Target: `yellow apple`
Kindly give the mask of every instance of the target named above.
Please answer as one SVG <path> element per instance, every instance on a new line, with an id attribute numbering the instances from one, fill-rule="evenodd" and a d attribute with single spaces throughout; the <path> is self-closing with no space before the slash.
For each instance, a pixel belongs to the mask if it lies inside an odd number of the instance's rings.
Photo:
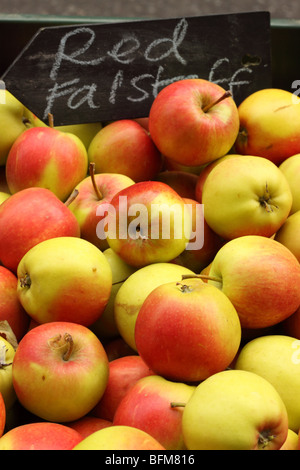
<path id="1" fill-rule="evenodd" d="M 9 198 L 11 194 L 4 192 L 1 191 L 0 194 L 0 204 L 2 204 L 5 200 Z"/>
<path id="2" fill-rule="evenodd" d="M 299 242 L 300 238 L 300 208 L 298 211 L 291 214 L 280 228 L 275 235 L 275 240 L 276 240 L 288 248 L 295 256 L 300 263 L 300 246 Z"/>
<path id="3" fill-rule="evenodd" d="M 300 344 L 299 340 L 293 337 L 284 335 L 266 335 L 252 340 L 243 347 L 238 356 L 235 365 L 235 370 L 240 370 L 249 371 L 261 376 L 274 386 L 285 404 L 287 411 L 289 428 L 297 433 L 300 428 L 300 404 L 299 400 L 300 388 Z"/>
<path id="4" fill-rule="evenodd" d="M 298 448 L 299 442 L 299 438 L 298 433 L 290 429 L 288 429 L 288 433 L 287 438 L 280 450 L 299 450 Z"/>
<path id="5" fill-rule="evenodd" d="M 64 132 L 73 134 L 80 138 L 80 139 L 86 148 L 87 150 L 89 146 L 89 145 L 93 138 L 97 133 L 99 131 L 102 129 L 102 123 L 100 122 L 96 122 L 94 123 L 86 123 L 69 125 L 59 126 L 55 126 L 56 129 L 61 131 Z"/>
<path id="6" fill-rule="evenodd" d="M 115 298 L 115 319 L 118 330 L 120 334 L 129 346 L 136 351 L 137 349 L 134 335 L 136 319 L 140 309 L 145 299 L 152 290 L 158 286 L 165 283 L 175 281 L 181 281 L 182 274 L 194 274 L 190 269 L 171 263 L 153 263 L 137 270 L 132 274 L 128 278 L 121 286 Z"/>
<path id="7" fill-rule="evenodd" d="M 15 402 L 16 396 L 13 385 L 12 372 L 12 365 L 15 354 L 15 350 L 11 343 L 1 336 L 0 337 L 0 392 L 2 395 L 5 404 L 6 410 L 9 410 Z"/>
<path id="8" fill-rule="evenodd" d="M 300 153 L 298 153 L 289 157 L 280 164 L 279 168 L 285 176 L 290 186 L 291 191 L 293 196 L 293 201 L 291 210 L 290 215 L 300 210 L 300 193 L 299 189 L 300 169 Z"/>
<path id="9" fill-rule="evenodd" d="M 288 432 L 288 422 L 287 411 L 282 399 L 272 384 L 262 377 L 251 372 L 239 370 L 225 370 L 211 376 L 199 384 L 192 396 L 185 405 L 182 418 L 183 436 L 188 450 L 278 450 L 286 440 Z"/>

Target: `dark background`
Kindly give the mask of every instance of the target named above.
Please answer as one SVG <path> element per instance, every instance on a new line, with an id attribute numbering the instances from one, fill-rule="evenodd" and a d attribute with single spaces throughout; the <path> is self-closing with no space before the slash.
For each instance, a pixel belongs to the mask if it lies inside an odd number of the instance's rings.
<path id="1" fill-rule="evenodd" d="M 198 0 L 194 1 L 172 0 L 69 0 L 0 0 L 0 15 L 7 14 L 22 14 L 67 16 L 125 18 L 160 18 L 232 13 L 265 10 L 270 12 L 271 18 L 278 19 L 300 19 L 300 4 L 299 0 L 294 1 L 266 0 L 244 0 L 240 1 L 236 0 Z"/>

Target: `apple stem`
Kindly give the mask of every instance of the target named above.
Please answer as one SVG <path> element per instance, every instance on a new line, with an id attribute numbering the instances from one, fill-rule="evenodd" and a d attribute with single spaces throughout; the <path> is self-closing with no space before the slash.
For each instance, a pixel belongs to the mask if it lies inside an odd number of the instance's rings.
<path id="1" fill-rule="evenodd" d="M 51 349 L 63 350 L 63 352 L 62 357 L 64 361 L 68 361 L 70 358 L 73 350 L 74 344 L 72 336 L 68 333 L 65 333 L 63 338 L 61 334 L 58 335 L 52 338 L 48 341 L 48 345 L 49 345 Z"/>
<path id="2" fill-rule="evenodd" d="M 208 104 L 203 108 L 203 112 L 205 113 L 211 109 L 214 106 L 228 97 L 231 97 L 232 95 L 232 93 L 228 90 L 229 91 L 225 91 L 225 93 L 219 97 L 216 101 L 212 101 L 214 102 Z"/>
<path id="3" fill-rule="evenodd" d="M 49 127 L 54 128 L 54 117 L 52 113 L 48 113 L 48 121 Z"/>
<path id="4" fill-rule="evenodd" d="M 103 197 L 96 183 L 95 176 L 95 163 L 93 162 L 91 162 L 89 166 L 89 171 L 91 178 L 94 190 L 98 199 L 101 200 L 103 199 Z"/>
<path id="5" fill-rule="evenodd" d="M 182 275 L 182 280 L 190 278 L 197 278 L 201 279 L 210 280 L 217 282 L 222 283 L 222 279 L 214 276 L 212 276 L 201 274 L 194 274 L 196 275 L 189 274 L 185 274 L 187 275 Z"/>
<path id="6" fill-rule="evenodd" d="M 180 402 L 171 402 L 170 404 L 171 408 L 180 407 L 185 407 L 186 405 L 186 403 Z"/>
<path id="7" fill-rule="evenodd" d="M 79 193 L 78 189 L 75 188 L 71 194 L 67 199 L 64 204 L 67 206 L 69 206 L 75 199 L 78 195 Z"/>

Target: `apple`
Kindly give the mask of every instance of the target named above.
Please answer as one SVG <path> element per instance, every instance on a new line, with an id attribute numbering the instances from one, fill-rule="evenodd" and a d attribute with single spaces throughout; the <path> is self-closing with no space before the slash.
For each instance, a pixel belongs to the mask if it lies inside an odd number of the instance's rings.
<path id="1" fill-rule="evenodd" d="M 182 408 L 171 407 L 170 403 L 176 401 L 185 402 L 189 400 L 195 390 L 195 386 L 190 385 L 183 383 L 170 381 L 158 375 L 152 375 L 138 380 L 128 391 L 119 404 L 114 415 L 113 426 L 125 425 L 134 427 L 142 430 L 153 436 L 158 441 L 163 445 L 166 450 L 184 450 L 185 446 L 183 441 L 182 430 Z"/>
<path id="2" fill-rule="evenodd" d="M 275 234 L 275 240 L 276 240 L 288 248 L 295 256 L 300 263 L 300 247 L 299 243 L 300 235 L 300 208 L 298 211 L 293 213 L 286 219 L 284 223 Z"/>
<path id="3" fill-rule="evenodd" d="M 157 286 L 145 299 L 138 313 L 135 326 L 135 340 L 138 353 L 153 372 L 170 380 L 185 382 L 199 382 L 229 366 L 239 349 L 241 338 L 241 327 L 238 315 L 232 303 L 224 293 L 215 287 L 196 279 L 187 279 L 183 282 L 174 281 Z"/>
<path id="4" fill-rule="evenodd" d="M 186 267 L 197 273 L 201 272 L 213 259 L 217 252 L 224 243 L 223 239 L 212 230 L 207 223 L 204 216 L 204 206 L 194 199 L 183 198 L 186 205 L 190 205 L 192 217 L 192 235 L 189 243 L 184 251 L 172 261 L 172 262 Z"/>
<path id="5" fill-rule="evenodd" d="M 168 158 L 186 166 L 199 166 L 221 157 L 229 152 L 237 137 L 239 130 L 239 119 L 237 107 L 231 95 L 217 84 L 204 79 L 186 79 L 175 82 L 163 88 L 155 98 L 149 112 L 149 129 L 151 137 L 159 150 Z"/>
<path id="6" fill-rule="evenodd" d="M 15 353 L 12 370 L 13 376 L 13 385 L 18 399 L 24 408 L 35 415 L 45 420 L 55 422 L 68 422 L 77 420 L 91 411 L 101 398 L 107 385 L 109 370 L 108 360 L 101 342 L 87 327 L 71 322 L 55 321 L 40 325 L 31 330 L 22 338 Z"/>
<path id="7" fill-rule="evenodd" d="M 154 179 L 160 171 L 162 164 L 162 158 L 160 153 L 154 144 L 149 134 L 146 129 L 134 120 L 126 119 L 111 122 L 103 127 L 94 137 L 91 142 L 88 149 L 88 155 L 89 161 L 95 163 L 95 169 L 96 173 L 120 173 L 126 175 L 136 182 Z"/>
<path id="8" fill-rule="evenodd" d="M 49 450 L 70 450 L 82 440 L 81 435 L 75 430 L 63 424 L 46 422 L 37 422 L 35 423 L 30 423 L 18 426 L 5 433 L 0 439 L 0 450 Z"/>
<path id="9" fill-rule="evenodd" d="M 206 165 L 207 164 L 196 166 L 189 166 L 178 163 L 173 160 L 163 156 L 163 170 L 170 171 L 181 171 L 191 173 L 198 175 L 199 175 L 202 170 Z"/>
<path id="10" fill-rule="evenodd" d="M 42 125 L 40 121 L 32 118 L 35 117 L 30 113 L 28 109 L 6 89 L 4 91 L 4 102 L 0 102 L 0 124 L 1 132 L 0 155 L 0 166 L 5 166 L 10 149 L 16 139 L 27 129 L 36 125 Z"/>
<path id="11" fill-rule="evenodd" d="M 113 196 L 123 189 L 135 183 L 132 179 L 124 175 L 116 173 L 106 173 L 94 174 L 95 170 L 95 165 L 90 163 L 90 175 L 83 179 L 75 188 L 79 193 L 68 206 L 75 216 L 78 221 L 80 228 L 81 238 L 88 240 L 103 251 L 108 248 L 108 243 L 105 236 L 105 230 L 100 237 L 97 228 L 98 224 L 101 225 L 101 220 L 103 220 L 107 211 L 107 207 L 110 203 Z"/>
<path id="12" fill-rule="evenodd" d="M 109 362 L 109 377 L 107 385 L 103 395 L 98 403 L 91 413 L 93 416 L 111 421 L 113 421 L 117 407 L 128 391 L 139 379 L 153 374 L 153 373 L 148 366 L 139 355 L 130 355 L 117 358 Z"/>
<path id="13" fill-rule="evenodd" d="M 191 235 L 191 216 L 184 203 L 183 199 L 167 184 L 157 181 L 143 181 L 130 186 L 122 190 L 112 198 L 108 209 L 107 222 L 107 240 L 110 247 L 127 263 L 138 268 L 156 262 L 168 262 L 177 256 L 185 249 Z"/>
<path id="14" fill-rule="evenodd" d="M 3 202 L 11 196 L 11 194 L 4 192 L 0 191 L 0 204 L 2 204 L 2 202 Z"/>
<path id="15" fill-rule="evenodd" d="M 218 287 L 231 301 L 237 310 L 241 323 L 242 328 L 265 328 L 276 324 L 288 318 L 300 306 L 300 265 L 298 261 L 288 248 L 271 238 L 253 235 L 235 238 L 223 245 L 217 253 L 211 264 L 208 283 Z"/>
<path id="16" fill-rule="evenodd" d="M 95 322 L 102 314 L 109 300 L 112 284 L 112 272 L 109 264 L 103 253 L 91 243 L 76 237 L 56 237 L 42 242 L 30 249 L 20 261 L 17 272 L 18 282 L 17 292 L 20 303 L 31 318 L 41 324 L 54 321 L 69 321 L 88 326 Z"/>
<path id="17" fill-rule="evenodd" d="M 226 370 L 213 375 L 199 384 L 191 398 L 184 406 L 182 422 L 183 436 L 188 450 L 278 450 L 285 442 L 288 432 L 288 420 L 286 408 L 280 396 L 272 384 L 262 377 L 251 372 L 238 370 Z"/>
<path id="18" fill-rule="evenodd" d="M 288 429 L 288 433 L 286 441 L 284 443 L 279 450 L 299 450 L 299 438 L 298 433 L 290 429 Z"/>
<path id="19" fill-rule="evenodd" d="M 159 173 L 156 179 L 157 180 L 169 185 L 171 187 L 183 198 L 195 199 L 195 189 L 198 178 L 197 174 L 181 171 L 171 170 L 173 171 L 163 171 Z"/>
<path id="20" fill-rule="evenodd" d="M 191 275 L 195 273 L 192 270 L 172 263 L 154 263 L 137 270 L 132 274 L 128 278 L 121 286 L 115 298 L 114 311 L 115 321 L 120 335 L 131 348 L 136 351 L 135 332 L 135 324 L 138 313 L 145 299 L 152 290 L 161 284 L 173 281 L 181 281 L 182 275 L 185 274 Z"/>
<path id="21" fill-rule="evenodd" d="M 300 368 L 300 349 L 299 340 L 295 337 L 279 334 L 277 335 L 266 335 L 252 340 L 245 344 L 238 356 L 235 365 L 235 369 L 249 371 L 255 373 L 264 378 L 273 385 L 281 397 L 286 407 L 288 415 L 289 428 L 297 433 L 300 428 L 300 409 L 298 395 L 300 388 L 300 376 L 299 372 Z"/>
<path id="22" fill-rule="evenodd" d="M 115 321 L 114 310 L 115 296 L 116 298 L 117 293 L 124 282 L 136 269 L 123 261 L 111 248 L 107 248 L 103 253 L 107 260 L 111 268 L 112 274 L 112 286 L 110 296 L 104 310 L 99 319 L 97 319 L 90 327 L 95 334 L 102 340 L 115 338 L 119 336 L 119 332 Z"/>
<path id="23" fill-rule="evenodd" d="M 118 451 L 139 450 L 165 450 L 163 446 L 154 438 L 147 433 L 137 428 L 126 426 L 111 426 L 95 432 L 84 439 L 75 446 L 72 450 L 114 450 Z M 115 459 L 122 459 L 122 457 L 117 456 L 113 456 L 107 458 Z M 126 464 L 128 460 L 128 457 L 126 457 Z M 118 464 L 122 461 L 118 460 Z"/>
<path id="24" fill-rule="evenodd" d="M 101 130 L 103 126 L 101 122 L 96 122 L 92 123 L 83 123 L 68 125 L 54 126 L 54 128 L 62 132 L 76 135 L 82 142 L 87 150 L 92 140 L 97 133 Z"/>
<path id="25" fill-rule="evenodd" d="M 80 181 L 86 177 L 88 169 L 88 160 L 87 151 L 83 144 L 77 136 L 59 131 L 51 127 L 34 127 L 24 131 L 14 142 L 9 152 L 6 163 L 6 178 L 9 189 L 12 194 L 24 189 L 31 187 L 39 187 L 46 188 L 52 191 L 60 200 L 64 202 L 72 192 L 74 188 Z"/>
<path id="26" fill-rule="evenodd" d="M 75 430 L 80 434 L 83 439 L 94 432 L 107 427 L 112 426 L 112 422 L 104 419 L 98 418 L 94 416 L 86 415 L 79 419 L 71 422 L 66 423 L 67 426 Z"/>
<path id="27" fill-rule="evenodd" d="M 15 391 L 13 386 L 12 371 L 12 365 L 15 354 L 15 350 L 12 344 L 0 335 L 0 392 L 4 401 L 6 410 L 10 410 L 16 400 L 16 396 Z"/>
<path id="28" fill-rule="evenodd" d="M 227 158 L 217 164 L 206 177 L 203 187 L 202 200 L 205 210 L 205 219 L 212 230 L 226 240 L 246 235 L 262 235 L 270 238 L 280 227 L 288 217 L 292 204 L 292 194 L 286 178 L 276 165 L 266 158 L 249 155 L 245 155 L 237 158 Z"/>
<path id="29" fill-rule="evenodd" d="M 2 396 L 1 391 L 0 394 L 0 439 L 5 429 L 6 419 L 6 409 L 3 397 Z"/>
<path id="30" fill-rule="evenodd" d="M 0 259 L 3 265 L 15 273 L 16 273 L 19 262 L 28 250 L 43 240 L 59 236 L 67 236 L 80 237 L 80 228 L 77 220 L 73 213 L 69 210 L 68 206 L 61 201 L 48 189 L 35 187 L 25 189 L 13 195 L 0 205 Z"/>
<path id="31" fill-rule="evenodd" d="M 299 189 L 300 167 L 300 153 L 291 156 L 286 159 L 279 165 L 279 169 L 283 172 L 289 184 L 292 194 L 293 198 L 292 209 L 291 207 L 290 215 L 300 210 L 300 194 Z"/>
<path id="32" fill-rule="evenodd" d="M 266 158 L 279 165 L 287 158 L 300 152 L 300 138 L 299 131 L 300 121 L 299 108 L 300 98 L 290 91 L 274 88 L 266 88 L 257 91 L 246 97 L 238 107 L 238 111 L 240 123 L 240 130 L 234 146 L 237 153 L 260 156 Z"/>
<path id="33" fill-rule="evenodd" d="M 18 281 L 16 275 L 8 269 L 3 266 L 0 266 L 0 321 L 7 321 L 9 324 L 18 342 L 22 338 L 27 331 L 29 326 L 30 320 L 29 316 L 22 306 L 18 298 L 17 291 Z"/>

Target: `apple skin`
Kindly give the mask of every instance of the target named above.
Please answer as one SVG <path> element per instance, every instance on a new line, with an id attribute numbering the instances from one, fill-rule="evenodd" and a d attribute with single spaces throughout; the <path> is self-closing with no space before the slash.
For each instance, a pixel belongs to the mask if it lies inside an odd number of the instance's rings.
<path id="1" fill-rule="evenodd" d="M 95 191 L 93 183 L 92 176 L 88 176 L 81 181 L 75 188 L 79 192 L 75 199 L 68 206 L 78 221 L 80 228 L 81 237 L 89 241 L 103 251 L 108 248 L 108 244 L 107 240 L 99 237 L 97 233 L 97 227 L 99 222 L 105 218 L 105 206 L 109 204 L 114 195 L 124 188 L 134 184 L 133 180 L 127 176 L 115 173 L 103 173 L 94 175 L 96 187 L 100 193 L 99 196 Z M 96 211 L 101 210 L 102 205 L 103 211 L 101 214 Z M 99 199 L 100 194 L 102 198 Z"/>
<path id="2" fill-rule="evenodd" d="M 266 158 L 279 165 L 287 158 L 300 152 L 300 141 L 299 130 L 300 122 L 299 107 L 300 99 L 296 97 L 293 93 L 286 90 L 273 88 L 266 88 L 255 92 L 248 96 L 244 100 L 238 107 L 238 111 L 240 123 L 240 130 L 234 146 L 237 153 L 249 155 L 256 155 Z"/>
<path id="3" fill-rule="evenodd" d="M 118 451 L 139 450 L 165 450 L 163 446 L 155 439 L 147 433 L 137 428 L 126 426 L 111 426 L 98 431 L 97 431 L 84 439 L 75 446 L 72 450 L 114 450 Z"/>
<path id="4" fill-rule="evenodd" d="M 0 439 L 0 450 L 70 450 L 82 440 L 81 435 L 75 430 L 65 425 L 57 423 L 39 422 L 34 423 L 30 423 L 18 426 L 5 433 Z"/>
<path id="5" fill-rule="evenodd" d="M 78 137 L 73 134 L 69 134 L 62 132 L 50 127 L 35 127 L 26 130 L 15 140 L 9 152 L 6 163 L 6 178 L 9 189 L 12 194 L 24 189 L 31 187 L 39 187 L 46 188 L 52 191 L 61 201 L 65 202 L 68 197 L 79 182 L 86 177 L 88 169 L 88 158 L 86 149 Z"/>
<path id="6" fill-rule="evenodd" d="M 287 158 L 279 165 L 279 169 L 283 172 L 289 184 L 292 193 L 293 199 L 292 207 L 291 208 L 290 215 L 300 210 L 300 196 L 299 189 L 300 167 L 300 152 Z"/>
<path id="7" fill-rule="evenodd" d="M 13 386 L 12 371 L 12 365 L 15 354 L 15 350 L 11 343 L 1 336 L 0 337 L 0 349 L 1 353 L 0 368 L 0 392 L 4 401 L 5 405 L 6 411 L 10 410 L 14 404 L 16 400 L 16 396 L 15 391 Z"/>
<path id="8" fill-rule="evenodd" d="M 229 97 L 204 112 L 203 108 L 219 99 L 226 92 L 223 88 L 216 84 L 203 79 L 185 79 L 172 83 L 161 90 L 154 100 L 149 113 L 149 129 L 151 137 L 159 150 L 168 158 L 186 166 L 199 166 L 219 158 L 228 153 L 235 141 L 239 130 L 239 120 L 237 107 L 233 99 Z"/>
<path id="9" fill-rule="evenodd" d="M 138 353 L 153 372 L 170 380 L 185 382 L 199 382 L 229 366 L 239 349 L 241 338 L 241 326 L 236 310 L 225 294 L 215 287 L 196 279 L 187 279 L 180 282 L 172 282 L 163 284 L 154 289 L 147 297 L 141 307 L 136 320 L 135 329 L 135 340 Z"/>
<path id="10" fill-rule="evenodd" d="M 142 181 L 122 190 L 112 198 L 108 212 L 107 221 L 108 225 L 107 232 L 107 240 L 110 247 L 127 263 L 138 268 L 157 262 L 168 262 L 181 253 L 188 243 L 191 231 L 191 216 L 185 208 L 183 199 L 167 184 L 157 181 Z M 140 230 L 136 229 L 139 224 Z"/>
<path id="11" fill-rule="evenodd" d="M 69 125 L 57 126 L 53 126 L 58 130 L 70 134 L 70 133 L 76 135 L 82 142 L 87 150 L 92 140 L 97 133 L 101 130 L 103 126 L 101 122 L 97 122 L 93 123 L 82 123 Z"/>
<path id="12" fill-rule="evenodd" d="M 237 358 L 235 365 L 235 369 L 249 371 L 255 373 L 269 381 L 277 391 L 281 397 L 287 409 L 289 428 L 297 433 L 300 428 L 300 408 L 298 399 L 300 387 L 300 376 L 299 372 L 300 368 L 299 341 L 296 337 L 279 334 L 277 335 L 268 335 L 256 338 L 244 345 Z"/>
<path id="13" fill-rule="evenodd" d="M 81 435 L 82 439 L 83 439 L 94 432 L 107 427 L 112 426 L 112 422 L 109 421 L 104 419 L 99 418 L 92 416 L 86 415 L 79 419 L 78 420 L 66 423 L 67 426 L 75 430 Z"/>
<path id="14" fill-rule="evenodd" d="M 130 355 L 121 357 L 109 362 L 109 377 L 105 392 L 96 406 L 91 413 L 93 416 L 111 421 L 113 421 L 116 410 L 119 404 L 131 387 L 140 379 L 146 376 L 153 375 L 153 373 L 145 363 L 141 357 L 137 355 Z"/>
<path id="15" fill-rule="evenodd" d="M 178 171 L 174 170 L 172 171 L 163 171 L 159 173 L 156 179 L 157 180 L 169 185 L 171 187 L 183 198 L 195 199 L 195 189 L 198 178 L 199 177 L 195 174 L 183 171 Z"/>
<path id="16" fill-rule="evenodd" d="M 56 237 L 42 242 L 30 249 L 20 261 L 17 272 L 18 282 L 17 293 L 20 303 L 31 318 L 40 324 L 55 321 L 69 321 L 83 325 L 89 326 L 101 316 L 109 300 L 112 284 L 112 271 L 106 258 L 100 250 L 89 242 L 80 238 L 72 237 Z"/>
<path id="17" fill-rule="evenodd" d="M 26 410 L 45 420 L 55 422 L 69 422 L 79 419 L 91 411 L 101 398 L 107 384 L 109 371 L 108 360 L 104 349 L 100 341 L 87 327 L 69 322 L 50 322 L 38 326 L 29 331 L 21 340 L 15 354 L 13 364 L 13 384 L 19 401 Z M 66 333 L 70 336 L 65 338 Z"/>
<path id="18" fill-rule="evenodd" d="M 131 387 L 119 404 L 116 410 L 113 422 L 113 426 L 124 425 L 135 427 L 144 431 L 151 435 L 156 439 L 164 446 L 166 450 L 185 450 L 183 439 L 181 427 L 183 410 L 179 407 L 171 408 L 170 402 L 185 402 L 189 400 L 195 390 L 195 386 L 190 385 L 183 383 L 170 381 L 160 376 L 152 375 L 152 376 L 141 378 Z"/>
<path id="19" fill-rule="evenodd" d="M 228 240 L 246 235 L 261 235 L 269 238 L 276 232 L 285 221 L 289 214 L 292 204 L 292 194 L 286 178 L 276 165 L 266 158 L 249 155 L 245 155 L 237 158 L 226 158 L 214 167 L 207 176 L 203 185 L 202 200 L 205 210 L 205 218 L 210 228 L 223 238 Z"/>
<path id="20" fill-rule="evenodd" d="M 2 202 L 3 202 L 11 196 L 11 194 L 4 192 L 1 191 L 0 194 L 0 204 L 2 204 Z"/>
<path id="21" fill-rule="evenodd" d="M 0 391 L 0 439 L 3 434 L 5 428 L 6 420 L 6 409 L 3 397 Z"/>
<path id="22" fill-rule="evenodd" d="M 161 169 L 162 165 L 162 158 L 160 153 L 154 144 L 147 130 L 134 120 L 125 119 L 112 122 L 103 127 L 94 137 L 91 142 L 88 149 L 88 156 L 89 162 L 95 162 L 95 173 L 118 173 L 126 175 L 136 182 L 151 180 L 155 178 Z"/>
<path id="23" fill-rule="evenodd" d="M 267 380 L 252 372 L 237 370 L 226 370 L 215 374 L 199 384 L 191 398 L 184 407 L 182 423 L 184 440 L 188 450 L 278 450 L 286 440 L 288 432 L 288 420 L 286 408 L 280 396 L 276 390 Z"/>
<path id="24" fill-rule="evenodd" d="M 288 435 L 286 440 L 282 446 L 279 450 L 298 450 L 299 438 L 298 433 L 289 429 L 288 431 Z"/>
<path id="25" fill-rule="evenodd" d="M 231 240 L 222 246 L 212 262 L 210 269 L 210 276 L 219 280 L 209 280 L 208 283 L 217 286 L 229 298 L 237 310 L 241 323 L 242 328 L 263 328 L 272 326 L 284 320 L 294 313 L 300 303 L 300 265 L 295 256 L 284 246 L 271 238 L 260 236 L 250 235 Z"/>
<path id="26" fill-rule="evenodd" d="M 13 195 L 0 205 L 0 259 L 3 265 L 16 274 L 18 265 L 22 258 L 28 250 L 40 242 L 55 237 L 63 236 L 80 237 L 80 228 L 77 219 L 67 206 L 54 195 L 50 190 L 42 188 L 28 188 Z"/>
<path id="27" fill-rule="evenodd" d="M 186 267 L 197 273 L 201 272 L 213 259 L 217 252 L 224 243 L 224 240 L 211 229 L 207 223 L 204 216 L 204 206 L 194 199 L 184 198 L 183 197 L 185 204 L 190 205 L 192 213 L 192 233 L 193 235 L 190 240 L 191 246 L 187 245 L 186 249 L 178 256 L 172 260 L 172 262 Z M 190 249 L 194 244 L 199 242 L 202 238 L 203 242 L 203 245 L 196 249 Z"/>
<path id="28" fill-rule="evenodd" d="M 7 321 L 18 342 L 22 338 L 27 331 L 29 326 L 30 320 L 29 316 L 22 306 L 18 298 L 17 293 L 18 280 L 15 274 L 3 266 L 0 266 L 0 321 Z"/>
<path id="29" fill-rule="evenodd" d="M 176 281 L 180 282 L 183 274 L 194 274 L 193 270 L 171 263 L 154 263 L 137 270 L 131 275 L 127 279 L 120 288 L 115 298 L 114 311 L 116 325 L 121 336 L 124 340 L 132 349 L 136 351 L 135 330 L 136 319 L 143 302 L 151 291 L 158 286 L 167 282 Z"/>
<path id="30" fill-rule="evenodd" d="M 286 220 L 276 233 L 274 239 L 279 242 L 285 246 L 293 253 L 300 263 L 300 246 L 299 242 L 300 236 L 300 208 L 298 211 L 291 214 Z"/>

